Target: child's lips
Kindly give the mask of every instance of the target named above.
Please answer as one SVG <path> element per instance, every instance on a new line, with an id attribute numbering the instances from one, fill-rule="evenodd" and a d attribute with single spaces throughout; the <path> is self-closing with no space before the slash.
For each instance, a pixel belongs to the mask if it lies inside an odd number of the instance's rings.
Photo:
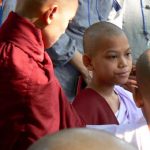
<path id="1" fill-rule="evenodd" d="M 129 71 L 125 71 L 125 72 L 116 73 L 116 75 L 121 77 L 125 77 L 129 76 L 130 72 Z"/>

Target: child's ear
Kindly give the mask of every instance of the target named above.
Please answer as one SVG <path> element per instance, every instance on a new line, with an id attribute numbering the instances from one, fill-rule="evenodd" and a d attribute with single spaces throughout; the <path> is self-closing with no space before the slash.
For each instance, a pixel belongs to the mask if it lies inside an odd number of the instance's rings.
<path id="1" fill-rule="evenodd" d="M 46 25 L 52 24 L 51 23 L 51 22 L 53 19 L 58 9 L 58 6 L 56 5 L 52 5 L 49 10 L 45 13 L 44 18 Z"/>
<path id="2" fill-rule="evenodd" d="M 137 107 L 140 108 L 142 108 L 144 106 L 144 102 L 143 101 L 142 96 L 138 88 L 135 88 L 134 97 L 135 102 Z"/>
<path id="3" fill-rule="evenodd" d="M 91 57 L 86 54 L 84 54 L 82 58 L 83 59 L 83 63 L 89 71 L 93 71 L 93 66 L 91 62 L 92 62 L 92 61 Z"/>

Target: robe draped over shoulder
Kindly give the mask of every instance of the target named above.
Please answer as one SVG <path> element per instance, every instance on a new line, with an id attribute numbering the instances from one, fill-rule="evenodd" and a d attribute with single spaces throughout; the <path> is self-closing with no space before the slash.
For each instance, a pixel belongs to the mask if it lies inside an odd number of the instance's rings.
<path id="1" fill-rule="evenodd" d="M 94 124 L 92 125 L 101 124 L 118 124 L 117 117 L 116 119 L 115 115 L 110 107 L 104 98 L 99 94 L 93 90 L 89 88 L 85 88 L 87 89 L 82 90 L 77 96 L 72 103 L 74 107 L 83 120 L 89 125 Z"/>

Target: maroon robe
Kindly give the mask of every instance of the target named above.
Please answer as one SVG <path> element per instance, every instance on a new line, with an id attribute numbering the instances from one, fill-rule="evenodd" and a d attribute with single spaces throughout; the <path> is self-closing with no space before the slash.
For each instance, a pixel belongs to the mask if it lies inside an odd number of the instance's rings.
<path id="1" fill-rule="evenodd" d="M 104 98 L 99 94 L 93 90 L 89 88 L 86 88 L 83 90 L 77 95 L 72 104 L 80 116 L 86 123 L 88 125 L 95 125 L 112 124 L 119 124 L 117 119 L 115 115 L 110 107 Z"/>
<path id="2" fill-rule="evenodd" d="M 48 55 L 44 50 L 43 42 L 42 39 L 41 30 L 37 29 L 34 25 L 27 20 L 23 18 L 12 12 L 7 19 L 0 29 L 0 150 L 26 150 L 28 146 L 41 137 L 49 133 L 52 133 L 64 128 L 77 127 L 85 126 L 84 124 L 70 104 L 68 102 L 64 94 L 63 93 L 59 83 L 54 74 L 53 67 L 52 63 Z"/>

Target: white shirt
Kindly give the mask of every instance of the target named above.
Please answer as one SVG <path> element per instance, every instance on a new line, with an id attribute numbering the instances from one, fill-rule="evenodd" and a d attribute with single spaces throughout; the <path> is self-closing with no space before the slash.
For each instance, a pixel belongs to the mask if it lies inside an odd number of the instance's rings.
<path id="1" fill-rule="evenodd" d="M 139 119 L 144 117 L 143 116 L 141 109 L 137 108 L 135 103 L 133 99 L 133 94 L 130 92 L 121 87 L 122 86 L 115 85 L 114 90 L 117 95 L 118 95 L 120 103 L 120 106 L 118 110 L 115 114 L 116 117 L 120 125 L 121 124 L 132 123 L 139 120 Z"/>
<path id="2" fill-rule="evenodd" d="M 101 130 L 104 130 L 111 133 L 120 138 L 130 143 L 136 147 L 139 149 L 137 150 L 150 150 L 150 131 L 146 122 L 144 118 L 135 123 L 130 124 L 116 125 L 91 125 L 86 127 L 99 129 Z"/>
<path id="3" fill-rule="evenodd" d="M 121 9 L 117 11 L 118 10 L 115 10 L 112 6 L 112 9 L 108 17 L 108 21 L 116 25 L 121 28 L 122 28 L 123 24 L 123 16 L 125 5 L 124 0 L 117 0 L 117 1 L 119 4 L 121 8 Z"/>

